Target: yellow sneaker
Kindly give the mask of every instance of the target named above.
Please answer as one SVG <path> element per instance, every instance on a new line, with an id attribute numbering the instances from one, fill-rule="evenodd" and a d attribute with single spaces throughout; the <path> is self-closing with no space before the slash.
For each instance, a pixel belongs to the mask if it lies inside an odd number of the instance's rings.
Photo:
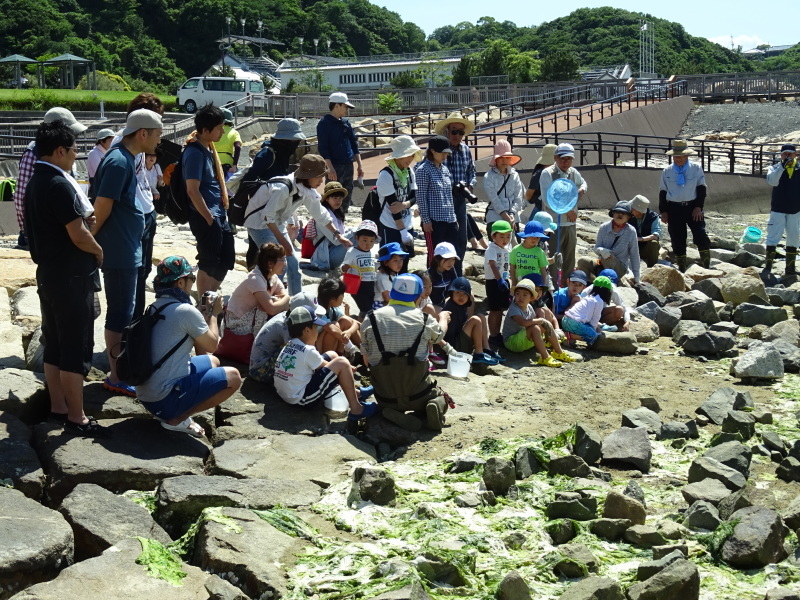
<path id="1" fill-rule="evenodd" d="M 565 352 L 559 353 L 551 353 L 551 356 L 555 359 L 563 363 L 571 363 L 576 362 L 576 358 L 570 355 Z"/>
<path id="2" fill-rule="evenodd" d="M 562 366 L 562 363 L 557 360 L 552 357 L 554 356 L 549 356 L 545 359 L 540 356 L 537 361 L 536 365 L 544 365 L 544 366 L 557 368 Z"/>

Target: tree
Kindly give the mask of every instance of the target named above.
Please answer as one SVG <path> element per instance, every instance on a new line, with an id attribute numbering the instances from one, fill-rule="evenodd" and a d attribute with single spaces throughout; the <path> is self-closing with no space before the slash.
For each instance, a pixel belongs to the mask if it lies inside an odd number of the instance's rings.
<path id="1" fill-rule="evenodd" d="M 400 89 L 415 88 L 421 88 L 425 86 L 425 81 L 414 71 L 404 71 L 397 74 L 390 82 L 392 86 Z"/>
<path id="2" fill-rule="evenodd" d="M 544 58 L 541 65 L 541 81 L 566 81 L 578 79 L 578 63 L 574 55 L 568 51 L 559 51 Z"/>

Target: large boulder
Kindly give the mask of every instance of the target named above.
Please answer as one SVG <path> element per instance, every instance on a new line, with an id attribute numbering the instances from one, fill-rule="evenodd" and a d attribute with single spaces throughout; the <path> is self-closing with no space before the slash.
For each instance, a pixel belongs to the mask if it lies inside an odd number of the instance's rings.
<path id="1" fill-rule="evenodd" d="M 645 581 L 632 585 L 627 592 L 629 600 L 698 600 L 700 590 L 700 575 L 697 566 L 691 561 L 684 559 L 678 559 L 671 563 L 658 573 Z"/>
<path id="2" fill-rule="evenodd" d="M 107 549 L 121 540 L 138 536 L 153 539 L 168 545 L 172 540 L 167 534 L 153 519 L 148 510 L 129 499 L 112 493 L 99 486 L 92 484 L 80 484 L 64 499 L 59 510 L 73 529 L 75 536 L 75 560 L 82 560 L 100 555 Z"/>
<path id="3" fill-rule="evenodd" d="M 569 586 L 564 593 L 560 596 L 561 600 L 625 600 L 625 595 L 619 583 L 612 578 L 591 576 L 581 580 Z"/>
<path id="4" fill-rule="evenodd" d="M 764 266 L 765 258 L 757 254 L 748 251 L 744 249 L 740 249 L 735 252 L 734 256 L 729 259 L 730 263 L 743 268 L 752 267 L 760 268 Z"/>
<path id="5" fill-rule="evenodd" d="M 644 271 L 641 280 L 654 286 L 663 296 L 667 296 L 673 292 L 684 291 L 686 286 L 684 278 L 680 271 L 665 265 L 657 264 L 652 267 Z"/>
<path id="6" fill-rule="evenodd" d="M 660 305 L 654 301 L 649 301 L 636 307 L 636 311 L 642 316 L 648 319 L 653 320 L 655 319 L 656 312 Z"/>
<path id="7" fill-rule="evenodd" d="M 626 519 L 635 525 L 641 525 L 645 524 L 646 516 L 646 512 L 644 507 L 641 502 L 631 497 L 615 491 L 610 491 L 606 498 L 603 513 L 603 517 L 609 519 Z"/>
<path id="8" fill-rule="evenodd" d="M 63 569 L 72 564 L 74 557 L 74 539 L 72 530 L 61 514 L 45 507 L 35 501 L 28 498 L 19 491 L 0 486 L 0 571 L 0 598 L 5 599 L 33 584 L 52 579 Z"/>
<path id="9" fill-rule="evenodd" d="M 642 315 L 639 319 L 633 320 L 629 323 L 629 331 L 635 336 L 636 342 L 643 343 L 654 342 L 660 335 L 660 330 L 658 325 L 652 320 Z"/>
<path id="10" fill-rule="evenodd" d="M 723 387 L 718 389 L 705 399 L 702 405 L 696 409 L 696 413 L 706 416 L 716 425 L 722 424 L 729 411 L 734 410 L 739 410 L 748 407 L 752 407 L 753 403 L 749 392 L 745 391 L 739 391 L 732 388 L 727 388 Z"/>
<path id="11" fill-rule="evenodd" d="M 746 302 L 738 305 L 734 311 L 733 316 L 733 323 L 747 327 L 752 327 L 756 325 L 762 325 L 771 326 L 787 320 L 788 316 L 786 312 L 783 308 L 779 307 L 759 305 Z"/>
<path id="12" fill-rule="evenodd" d="M 650 302 L 654 302 L 659 306 L 663 306 L 666 302 L 664 295 L 653 285 L 644 281 L 634 285 L 634 289 L 636 290 L 638 297 L 637 305 L 640 306 Z"/>
<path id="13" fill-rule="evenodd" d="M 712 458 L 727 466 L 736 470 L 746 477 L 749 477 L 749 470 L 752 457 L 752 451 L 749 447 L 742 443 L 737 441 L 729 441 L 714 446 L 706 451 L 703 456 Z"/>
<path id="14" fill-rule="evenodd" d="M 287 592 L 286 568 L 295 562 L 294 556 L 307 544 L 302 539 L 291 536 L 278 530 L 251 510 L 239 508 L 223 508 L 221 512 L 227 523 L 205 520 L 201 524 L 195 544 L 194 564 L 207 571 L 218 573 L 231 573 L 236 577 L 239 587 L 252 598 L 273 597 L 284 597 Z"/>
<path id="15" fill-rule="evenodd" d="M 681 305 L 680 307 L 682 319 L 699 321 L 709 325 L 719 322 L 720 319 L 715 308 L 713 300 L 708 298 Z"/>
<path id="16" fill-rule="evenodd" d="M 30 443 L 31 435 L 30 429 L 16 417 L 9 413 L 0 413 L 0 480 L 10 479 L 16 489 L 33 499 L 38 500 L 42 497 L 45 481 L 45 476 L 38 457 Z"/>
<path id="17" fill-rule="evenodd" d="M 689 484 L 683 487 L 681 491 L 682 495 L 686 502 L 690 505 L 698 501 L 705 501 L 712 505 L 717 506 L 727 497 L 732 493 L 720 480 L 708 478 L 701 481 Z"/>
<path id="18" fill-rule="evenodd" d="M 266 479 L 240 479 L 224 476 L 184 475 L 165 479 L 158 488 L 156 499 L 156 518 L 162 526 L 175 536 L 182 535 L 200 515 L 204 509 L 215 506 L 244 507 L 255 509 L 263 509 L 272 508 L 278 505 L 290 508 L 309 505 L 319 500 L 321 487 L 309 481 L 301 481 Z"/>
<path id="19" fill-rule="evenodd" d="M 638 350 L 637 339 L 634 333 L 628 332 L 605 332 L 600 335 L 592 347 L 592 349 L 597 351 L 625 355 L 635 354 Z"/>
<path id="20" fill-rule="evenodd" d="M 603 440 L 602 449 L 602 463 L 629 465 L 645 473 L 649 471 L 652 451 L 646 426 L 633 428 L 623 427 L 611 433 Z"/>
<path id="21" fill-rule="evenodd" d="M 712 278 L 714 279 L 705 279 L 697 281 L 692 285 L 691 289 L 702 292 L 713 301 L 724 302 L 724 297 L 722 294 L 722 283 L 721 279 Z"/>
<path id="22" fill-rule="evenodd" d="M 674 343 L 681 346 L 691 337 L 696 337 L 705 333 L 706 329 L 705 325 L 699 321 L 693 320 L 681 320 L 675 327 L 672 332 L 672 338 Z"/>
<path id="23" fill-rule="evenodd" d="M 761 341 L 772 342 L 778 340 L 782 340 L 800 348 L 800 321 L 793 319 L 788 320 L 784 320 L 771 326 L 768 330 L 763 333 L 761 337 Z"/>
<path id="24" fill-rule="evenodd" d="M 726 276 L 722 281 L 722 295 L 725 302 L 730 302 L 737 305 L 750 301 L 750 297 L 754 295 L 768 302 L 768 297 L 766 293 L 764 285 L 757 270 L 753 268 L 749 268 L 737 273 L 733 273 Z"/>
<path id="25" fill-rule="evenodd" d="M 777 512 L 763 507 L 751 506 L 737 511 L 731 516 L 730 521 L 738 521 L 732 533 L 723 544 L 721 553 L 723 560 L 732 566 L 743 569 L 751 569 L 760 568 L 770 564 L 779 562 L 788 556 L 783 543 L 789 531 Z"/>
<path id="26" fill-rule="evenodd" d="M 32 287 L 35 289 L 37 285 L 36 278 L 36 265 L 30 258 L 28 253 L 23 251 L 14 251 L 4 250 L 0 255 L 0 287 L 5 288 L 9 296 L 14 294 L 20 289 L 26 287 Z M 12 252 L 19 252 L 19 255 L 11 255 Z"/>
<path id="27" fill-rule="evenodd" d="M 723 483 L 726 487 L 732 491 L 736 491 L 744 487 L 747 481 L 743 474 L 735 469 L 723 464 L 715 459 L 707 456 L 702 456 L 697 458 L 691 463 L 688 473 L 688 482 L 693 483 L 709 478 L 718 480 Z"/>
<path id="28" fill-rule="evenodd" d="M 694 282 L 698 282 L 711 279 L 719 279 L 725 275 L 722 271 L 715 269 L 707 269 L 697 264 L 691 264 L 685 272 L 685 275 L 691 278 Z"/>
<path id="29" fill-rule="evenodd" d="M 753 341 L 744 354 L 732 362 L 731 374 L 738 378 L 747 379 L 766 379 L 771 380 L 783 378 L 784 373 L 783 358 L 774 345 L 768 342 Z"/>
<path id="30" fill-rule="evenodd" d="M 681 321 L 681 314 L 680 309 L 673 307 L 659 307 L 656 312 L 655 319 L 654 319 L 659 328 L 660 335 L 664 337 L 668 337 L 673 335 L 674 330 Z"/>

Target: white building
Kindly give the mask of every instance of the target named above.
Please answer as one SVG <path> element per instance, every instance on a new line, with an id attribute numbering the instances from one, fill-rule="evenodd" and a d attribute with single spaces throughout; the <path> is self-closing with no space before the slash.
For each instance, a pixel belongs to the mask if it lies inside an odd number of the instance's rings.
<path id="1" fill-rule="evenodd" d="M 453 69 L 460 61 L 461 57 L 469 53 L 481 51 L 477 49 L 395 55 L 387 55 L 360 57 L 345 59 L 320 56 L 303 55 L 291 58 L 283 62 L 278 70 L 281 82 L 281 88 L 285 90 L 292 79 L 299 84 L 313 85 L 310 81 L 319 74 L 322 78 L 321 84 L 331 86 L 336 90 L 351 91 L 377 89 L 389 86 L 392 79 L 404 71 L 412 72 L 422 65 L 428 66 L 431 70 L 428 84 L 434 86 L 434 75 L 439 85 L 449 85 Z"/>

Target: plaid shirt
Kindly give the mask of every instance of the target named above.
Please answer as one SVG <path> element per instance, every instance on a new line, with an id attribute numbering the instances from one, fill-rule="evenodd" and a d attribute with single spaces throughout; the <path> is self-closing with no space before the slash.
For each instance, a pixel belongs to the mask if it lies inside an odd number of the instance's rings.
<path id="1" fill-rule="evenodd" d="M 24 232 L 25 199 L 25 192 L 29 181 L 33 175 L 34 165 L 38 159 L 31 145 L 24 152 L 20 160 L 19 167 L 19 171 L 13 200 L 17 215 L 17 219 L 20 230 L 20 232 Z"/>
<path id="2" fill-rule="evenodd" d="M 452 180 L 448 168 L 443 164 L 438 168 L 430 161 L 426 159 L 419 163 L 415 170 L 417 189 L 416 197 L 422 223 L 426 224 L 432 221 L 455 222 L 456 218 L 454 208 L 452 190 Z"/>
<path id="3" fill-rule="evenodd" d="M 474 187 L 476 180 L 476 175 L 474 163 L 468 146 L 462 141 L 458 147 L 451 147 L 452 153 L 448 155 L 445 164 L 449 170 L 454 184 L 463 181 L 468 185 Z"/>

